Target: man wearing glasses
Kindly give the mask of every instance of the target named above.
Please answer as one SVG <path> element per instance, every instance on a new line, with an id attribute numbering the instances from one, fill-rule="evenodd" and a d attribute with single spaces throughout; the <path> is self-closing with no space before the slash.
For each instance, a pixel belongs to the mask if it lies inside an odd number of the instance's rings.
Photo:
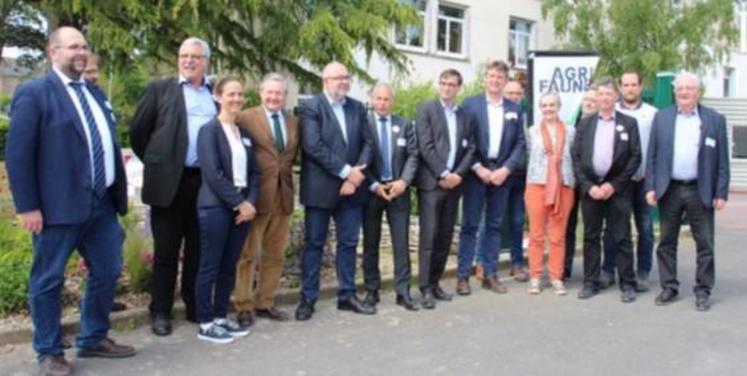
<path id="1" fill-rule="evenodd" d="M 338 62 L 331 62 L 322 71 L 323 92 L 299 104 L 299 116 L 303 154 L 300 187 L 300 201 L 305 207 L 305 247 L 302 253 L 302 282 L 300 302 L 295 314 L 298 321 L 308 320 L 313 316 L 316 302 L 319 296 L 322 256 L 327 236 L 330 219 L 334 219 L 336 226 L 336 271 L 338 282 L 338 309 L 368 315 L 376 313 L 375 308 L 359 300 L 356 295 L 355 277 L 356 251 L 362 216 L 362 209 L 367 199 L 367 188 L 363 183 L 365 179 L 364 170 L 371 163 L 374 141 L 367 123 L 367 113 L 362 103 L 347 96 L 351 78 L 346 67 Z"/>
<path id="2" fill-rule="evenodd" d="M 216 115 L 216 107 L 211 94 L 211 85 L 206 76 L 210 53 L 209 45 L 199 38 L 187 38 L 180 46 L 178 58 L 179 77 L 157 80 L 150 83 L 141 97 L 131 123 L 130 134 L 133 151 L 144 162 L 142 201 L 151 206 L 151 225 L 154 241 L 154 259 L 150 309 L 153 333 L 159 336 L 167 336 L 172 332 L 171 317 L 181 249 L 183 244 L 183 259 L 181 283 L 181 297 L 185 304 L 187 319 L 196 323 L 194 284 L 199 263 L 200 246 L 196 202 L 201 180 L 196 144 L 199 129 Z"/>

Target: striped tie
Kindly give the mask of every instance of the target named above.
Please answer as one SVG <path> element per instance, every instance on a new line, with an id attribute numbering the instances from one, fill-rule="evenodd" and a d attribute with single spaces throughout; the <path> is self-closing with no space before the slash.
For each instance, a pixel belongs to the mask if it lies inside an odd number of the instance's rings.
<path id="1" fill-rule="evenodd" d="M 88 128 L 90 137 L 90 148 L 93 158 L 93 192 L 99 197 L 103 197 L 106 191 L 106 180 L 104 158 L 104 153 L 102 140 L 91 109 L 82 89 L 82 83 L 78 82 L 69 83 L 76 93 L 85 117 L 85 123 Z"/>

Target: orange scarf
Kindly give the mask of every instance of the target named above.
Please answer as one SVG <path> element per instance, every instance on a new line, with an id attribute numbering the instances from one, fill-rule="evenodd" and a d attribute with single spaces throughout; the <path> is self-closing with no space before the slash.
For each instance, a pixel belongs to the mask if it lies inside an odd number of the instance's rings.
<path id="1" fill-rule="evenodd" d="M 565 125 L 561 120 L 556 125 L 557 145 L 553 149 L 552 140 L 549 134 L 548 128 L 544 120 L 543 120 L 540 126 L 544 147 L 548 159 L 547 166 L 547 172 L 545 188 L 545 205 L 552 207 L 552 214 L 558 214 L 560 206 L 560 190 L 562 182 L 561 166 L 565 140 Z"/>

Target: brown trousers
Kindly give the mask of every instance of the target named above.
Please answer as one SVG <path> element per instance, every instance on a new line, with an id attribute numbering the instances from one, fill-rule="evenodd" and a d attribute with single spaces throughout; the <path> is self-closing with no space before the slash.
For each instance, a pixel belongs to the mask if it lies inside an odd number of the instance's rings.
<path id="1" fill-rule="evenodd" d="M 258 214 L 251 224 L 251 228 L 243 247 L 241 255 L 237 266 L 236 283 L 234 291 L 234 304 L 236 311 L 252 311 L 256 309 L 266 309 L 274 306 L 274 294 L 278 287 L 284 266 L 285 256 L 285 250 L 289 238 L 290 222 L 290 215 L 281 213 L 279 202 L 277 200 L 275 206 L 271 212 L 263 214 Z"/>

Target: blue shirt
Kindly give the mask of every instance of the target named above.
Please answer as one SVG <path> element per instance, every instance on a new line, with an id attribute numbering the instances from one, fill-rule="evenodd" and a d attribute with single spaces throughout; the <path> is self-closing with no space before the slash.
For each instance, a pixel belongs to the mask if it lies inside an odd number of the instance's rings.
<path id="1" fill-rule="evenodd" d="M 199 165 L 197 155 L 197 137 L 201 127 L 217 115 L 217 109 L 211 93 L 211 86 L 207 78 L 203 79 L 201 86 L 197 89 L 186 81 L 186 79 L 180 76 L 179 83 L 182 87 L 185 103 L 187 118 L 188 147 L 184 166 L 195 167 Z"/>
<path id="2" fill-rule="evenodd" d="M 691 113 L 685 113 L 678 109 L 675 122 L 672 173 L 672 178 L 679 180 L 693 180 L 698 178 L 698 157 L 700 145 L 700 132 L 701 121 L 696 107 Z"/>
<path id="3" fill-rule="evenodd" d="M 342 99 L 335 101 L 325 92 L 324 94 L 329 103 L 332 108 L 341 130 L 346 145 L 348 141 L 346 129 L 346 121 L 344 109 L 344 105 L 347 100 L 343 97 Z M 339 177 L 343 179 L 347 179 L 351 169 L 350 165 L 346 164 L 338 174 Z"/>
<path id="4" fill-rule="evenodd" d="M 457 143 L 457 118 L 456 114 L 458 106 L 455 104 L 449 107 L 442 101 L 441 102 L 447 122 L 447 126 L 448 130 L 450 147 L 447 162 L 447 171 L 442 172 L 441 176 L 444 176 L 446 172 L 452 171 L 454 167 L 458 144 Z"/>

